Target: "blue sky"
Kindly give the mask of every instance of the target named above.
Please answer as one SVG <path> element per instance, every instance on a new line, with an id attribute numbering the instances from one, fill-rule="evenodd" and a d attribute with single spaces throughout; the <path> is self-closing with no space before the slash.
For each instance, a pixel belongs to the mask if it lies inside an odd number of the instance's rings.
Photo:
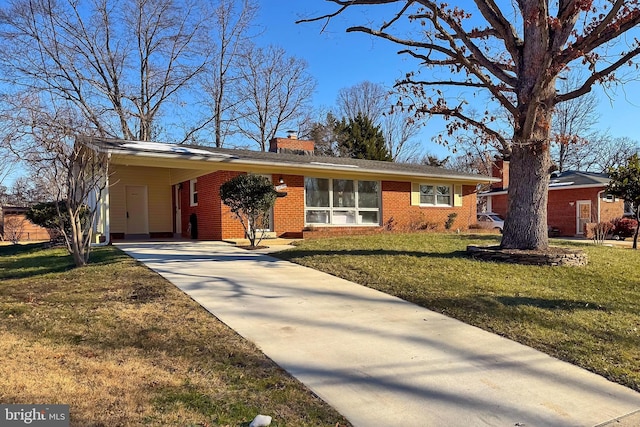
<path id="1" fill-rule="evenodd" d="M 335 5 L 323 0 L 260 0 L 260 24 L 264 26 L 265 32 L 262 38 L 264 42 L 280 45 L 293 55 L 303 58 L 308 62 L 310 72 L 317 80 L 318 84 L 314 102 L 316 106 L 333 106 L 339 90 L 366 80 L 390 86 L 407 72 L 416 69 L 417 62 L 404 55 L 396 55 L 399 47 L 385 40 L 375 38 L 359 33 L 346 33 L 345 29 L 350 25 L 362 25 L 384 12 L 384 8 L 377 6 L 357 9 L 357 14 L 352 13 L 350 17 L 336 16 L 321 34 L 321 23 L 294 24 L 296 20 L 305 17 L 315 16 L 335 10 Z M 598 129 L 608 130 L 613 137 L 628 137 L 640 140 L 636 124 L 640 119 L 640 81 L 634 81 L 605 94 L 599 86 L 594 90 L 600 100 Z M 444 128 L 443 121 L 433 118 L 420 135 L 427 150 L 442 157 L 448 155 L 448 150 L 431 142 L 431 137 Z"/>
<path id="2" fill-rule="evenodd" d="M 259 39 L 258 44 L 274 44 L 282 47 L 290 54 L 305 59 L 308 63 L 310 72 L 317 80 L 317 88 L 314 99 L 314 107 L 333 107 L 340 88 L 350 87 L 365 80 L 390 86 L 407 72 L 416 69 L 416 61 L 406 56 L 397 55 L 398 46 L 384 40 L 378 39 L 359 33 L 346 33 L 345 29 L 350 25 L 362 24 L 384 15 L 385 7 L 356 8 L 357 13 L 333 18 L 325 31 L 321 33 L 322 23 L 295 24 L 296 20 L 307 17 L 316 16 L 335 10 L 335 5 L 323 0 L 260 0 L 259 24 L 265 30 Z M 627 137 L 640 140 L 636 124 L 640 119 L 640 81 L 635 81 L 617 89 L 607 96 L 600 88 L 595 89 L 600 101 L 599 113 L 601 117 L 597 127 L 602 130 L 608 130 L 613 137 Z M 444 122 L 437 118 L 431 120 L 419 136 L 426 151 L 442 158 L 450 154 L 448 149 L 432 142 L 431 138 L 444 129 Z M 3 185 L 11 185 L 12 178 Z"/>

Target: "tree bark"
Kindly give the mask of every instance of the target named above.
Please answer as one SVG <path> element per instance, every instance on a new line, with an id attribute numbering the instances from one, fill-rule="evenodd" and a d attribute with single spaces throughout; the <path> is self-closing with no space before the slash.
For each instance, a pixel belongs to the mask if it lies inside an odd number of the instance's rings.
<path id="1" fill-rule="evenodd" d="M 522 146 L 514 145 L 510 163 L 510 182 L 508 190 L 508 216 L 505 221 L 503 238 L 501 244 L 502 248 L 521 249 L 536 249 L 543 250 L 548 248 L 547 204 L 548 198 L 549 171 L 551 164 L 551 158 L 549 150 L 540 150 L 539 146 Z"/>

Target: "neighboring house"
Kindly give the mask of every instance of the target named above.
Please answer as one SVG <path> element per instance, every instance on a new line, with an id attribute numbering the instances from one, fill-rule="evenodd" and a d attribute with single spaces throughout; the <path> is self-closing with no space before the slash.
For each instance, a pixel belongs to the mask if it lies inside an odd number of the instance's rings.
<path id="1" fill-rule="evenodd" d="M 607 174 L 571 171 L 566 171 L 561 173 L 553 173 L 550 180 L 548 198 L 548 216 L 547 221 L 549 226 L 559 230 L 559 235 L 566 236 L 584 236 L 585 224 L 606 221 L 624 216 L 624 201 L 616 198 L 606 193 L 606 188 L 609 181 Z M 490 191 L 480 193 L 479 197 L 486 198 L 486 211 L 497 213 L 506 218 L 507 210 L 507 195 L 509 180 L 509 162 L 497 161 L 494 165 L 492 173 L 494 177 L 500 178 L 500 182 L 493 183 Z"/>
<path id="2" fill-rule="evenodd" d="M 50 240 L 50 235 L 48 230 L 33 223 L 26 218 L 26 213 L 30 207 L 0 206 L 1 219 L 0 224 L 0 234 L 5 241 L 27 241 Z"/>
<path id="3" fill-rule="evenodd" d="M 382 228 L 402 230 L 431 228 L 442 229 L 450 214 L 456 214 L 452 229 L 467 229 L 476 222 L 476 189 L 478 184 L 493 182 L 494 178 L 422 165 L 315 156 L 313 141 L 300 140 L 291 134 L 288 138 L 273 138 L 268 152 L 94 138 L 79 138 L 78 142 L 91 149 L 109 154 L 109 184 L 96 231 L 113 239 L 161 237 L 190 237 L 207 240 L 220 240 L 244 237 L 244 230 L 220 199 L 219 190 L 222 183 L 242 173 L 262 174 L 271 179 L 278 191 L 286 193 L 286 197 L 279 197 L 273 209 L 269 235 L 281 237 L 301 237 L 315 233 L 344 234 L 376 231 Z"/>

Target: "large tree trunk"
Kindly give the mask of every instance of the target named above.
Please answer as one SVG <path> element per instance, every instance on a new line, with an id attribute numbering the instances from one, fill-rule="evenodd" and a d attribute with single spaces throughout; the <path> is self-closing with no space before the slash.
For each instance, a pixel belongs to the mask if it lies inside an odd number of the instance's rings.
<path id="1" fill-rule="evenodd" d="M 550 153 L 547 149 L 541 150 L 539 146 L 522 146 L 514 145 L 510 163 L 510 176 L 508 194 L 508 214 L 504 227 L 504 233 L 501 244 L 502 248 L 533 249 L 548 249 L 547 210 L 549 175 L 551 163 Z"/>

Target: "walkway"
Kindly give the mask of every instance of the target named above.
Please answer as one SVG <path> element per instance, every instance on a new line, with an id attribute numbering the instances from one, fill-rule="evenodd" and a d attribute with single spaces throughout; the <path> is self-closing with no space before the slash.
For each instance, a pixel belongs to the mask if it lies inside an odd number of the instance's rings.
<path id="1" fill-rule="evenodd" d="M 264 353 L 297 378 L 357 426 L 580 426 L 594 426 L 609 422 L 617 427 L 640 425 L 640 394 L 572 365 L 557 360 L 530 348 L 379 292 L 344 280 L 259 253 L 246 251 L 221 242 L 136 242 L 117 245 L 168 279 L 221 320 L 260 348 Z M 622 417 L 621 422 L 611 421 Z"/>

